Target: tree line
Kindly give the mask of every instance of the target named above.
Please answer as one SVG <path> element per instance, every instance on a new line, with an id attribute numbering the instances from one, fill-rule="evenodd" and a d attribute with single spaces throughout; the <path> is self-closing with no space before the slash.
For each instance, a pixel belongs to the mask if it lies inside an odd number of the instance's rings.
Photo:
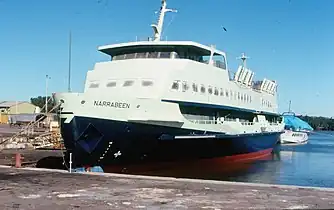
<path id="1" fill-rule="evenodd" d="M 316 130 L 329 130 L 333 131 L 334 129 L 334 119 L 332 118 L 324 117 L 318 116 L 320 117 L 310 116 L 306 116 L 308 115 L 302 116 L 296 116 L 308 123 Z"/>
<path id="2" fill-rule="evenodd" d="M 41 112 L 45 112 L 45 108 L 46 96 L 37 96 L 39 97 L 31 98 L 30 100 L 31 104 L 32 104 L 39 107 L 40 109 L 41 107 Z M 55 105 L 56 105 L 54 101 L 51 97 L 52 96 L 48 96 L 48 111 L 52 110 Z M 57 112 L 56 111 L 56 109 L 51 112 L 53 113 Z"/>

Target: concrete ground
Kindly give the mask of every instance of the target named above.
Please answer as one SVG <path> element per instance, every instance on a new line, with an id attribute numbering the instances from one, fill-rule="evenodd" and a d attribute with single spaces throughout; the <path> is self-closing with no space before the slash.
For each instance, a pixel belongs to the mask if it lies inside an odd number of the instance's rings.
<path id="1" fill-rule="evenodd" d="M 71 174 L 66 171 L 45 169 L 28 168 L 16 169 L 5 166 L 0 166 L 0 209 L 38 209 L 42 210 L 49 209 L 131 209 L 321 209 L 334 209 L 334 189 L 318 188 L 308 188 L 242 183 L 200 180 L 192 180 L 171 178 L 108 174 L 89 173 L 83 174 Z"/>

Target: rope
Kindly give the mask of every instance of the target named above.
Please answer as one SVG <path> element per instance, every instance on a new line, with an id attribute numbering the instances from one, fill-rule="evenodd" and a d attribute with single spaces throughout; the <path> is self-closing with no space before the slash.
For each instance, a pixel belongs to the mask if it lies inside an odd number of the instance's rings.
<path id="1" fill-rule="evenodd" d="M 171 20 L 168 24 L 165 29 L 161 35 L 162 38 L 163 36 L 167 31 L 169 27 L 173 21 L 176 16 L 176 14 L 174 13 Z"/>

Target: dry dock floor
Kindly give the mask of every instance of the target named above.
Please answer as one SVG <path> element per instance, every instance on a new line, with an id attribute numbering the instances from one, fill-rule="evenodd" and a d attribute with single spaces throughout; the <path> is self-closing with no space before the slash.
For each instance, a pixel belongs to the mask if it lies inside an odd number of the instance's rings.
<path id="1" fill-rule="evenodd" d="M 228 182 L 201 180 L 193 180 L 158 177 L 150 177 L 129 175 L 89 173 L 81 174 L 70 173 L 66 171 L 46 169 L 28 168 L 17 169 L 6 166 L 0 166 L 0 209 L 92 209 L 96 210 L 101 209 L 321 209 L 334 209 L 334 189 L 318 188 L 304 188 L 300 187 Z"/>

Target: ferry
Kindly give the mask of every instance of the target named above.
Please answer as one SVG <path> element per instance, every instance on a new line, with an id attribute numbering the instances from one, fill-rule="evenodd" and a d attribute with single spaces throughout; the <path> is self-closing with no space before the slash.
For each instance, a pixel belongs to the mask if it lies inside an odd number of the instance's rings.
<path id="1" fill-rule="evenodd" d="M 66 155 L 71 154 L 74 167 L 91 166 L 164 162 L 198 159 L 241 161 L 262 158 L 271 153 L 284 129 L 284 124 L 278 111 L 276 82 L 265 78 L 260 81 L 254 81 L 254 72 L 246 66 L 247 55 L 240 56 L 242 63 L 234 74 L 229 70 L 226 53 L 213 46 L 208 46 L 192 41 L 167 41 L 161 39 L 165 13 L 177 11 L 167 8 L 166 0 L 162 0 L 157 24 L 151 24 L 155 35 L 147 40 L 108 45 L 99 47 L 99 51 L 109 56 L 109 60 L 96 63 L 93 70 L 89 70 L 86 75 L 84 92 L 66 92 L 54 93 L 53 97 L 59 107 L 61 133 L 66 149 Z"/>

